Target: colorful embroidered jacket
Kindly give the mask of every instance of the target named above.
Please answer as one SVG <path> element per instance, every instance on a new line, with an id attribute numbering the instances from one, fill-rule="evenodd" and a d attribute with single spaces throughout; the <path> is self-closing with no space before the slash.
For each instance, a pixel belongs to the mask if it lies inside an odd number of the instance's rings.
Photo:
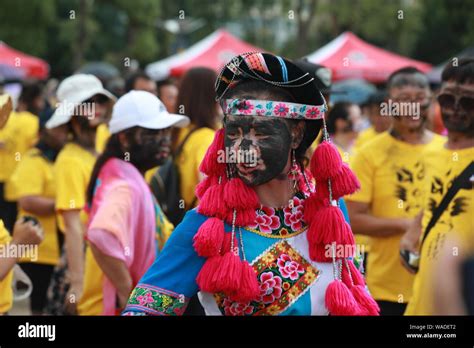
<path id="1" fill-rule="evenodd" d="M 132 293 L 123 315 L 182 315 L 191 297 L 197 293 L 207 315 L 328 315 L 324 302 L 326 287 L 333 279 L 332 263 L 318 263 L 310 260 L 306 233 L 307 227 L 302 220 L 303 213 L 301 200 L 296 195 L 294 207 L 277 210 L 268 207 L 260 212 L 254 225 L 238 229 L 236 235 L 239 242 L 240 255 L 244 255 L 257 273 L 261 292 L 260 299 L 247 303 L 234 303 L 221 294 L 213 294 L 200 292 L 195 280 L 205 260 L 197 255 L 193 247 L 193 238 L 199 227 L 208 218 L 193 210 L 189 211 L 180 225 L 178 225 L 155 262 L 142 278 Z M 339 205 L 347 221 L 348 215 L 342 198 Z M 231 225 L 225 224 L 225 232 L 231 231 Z"/>

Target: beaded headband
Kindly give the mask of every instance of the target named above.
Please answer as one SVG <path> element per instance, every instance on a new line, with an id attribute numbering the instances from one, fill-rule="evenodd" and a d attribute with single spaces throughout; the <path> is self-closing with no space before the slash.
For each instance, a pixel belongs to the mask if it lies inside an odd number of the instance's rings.
<path id="1" fill-rule="evenodd" d="M 279 101 L 278 101 L 243 99 L 226 99 L 221 101 L 221 106 L 225 115 L 248 116 L 263 116 L 284 118 L 293 119 L 312 120 L 323 119 L 327 108 L 326 104 L 320 105 L 310 105 Z"/>

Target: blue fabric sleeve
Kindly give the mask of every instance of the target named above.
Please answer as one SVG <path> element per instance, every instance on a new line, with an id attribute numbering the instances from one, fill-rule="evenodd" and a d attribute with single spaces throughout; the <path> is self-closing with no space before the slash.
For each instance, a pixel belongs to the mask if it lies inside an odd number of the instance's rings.
<path id="1" fill-rule="evenodd" d="M 185 309 L 190 298 L 198 292 L 198 287 L 196 283 L 196 278 L 206 258 L 199 257 L 193 247 L 193 238 L 198 229 L 207 218 L 194 210 L 187 212 L 183 220 L 175 229 L 156 260 L 141 279 L 132 293 L 123 315 L 171 315 L 182 314 Z"/>
<path id="2" fill-rule="evenodd" d="M 339 207 L 341 210 L 345 218 L 346 222 L 350 224 L 350 220 L 349 216 L 345 202 L 343 198 L 340 198 L 338 202 L 339 203 Z"/>

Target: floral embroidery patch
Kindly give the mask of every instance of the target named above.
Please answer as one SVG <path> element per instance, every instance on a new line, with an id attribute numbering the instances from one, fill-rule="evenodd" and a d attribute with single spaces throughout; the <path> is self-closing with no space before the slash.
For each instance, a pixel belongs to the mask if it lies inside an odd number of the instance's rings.
<path id="1" fill-rule="evenodd" d="M 256 272 L 260 287 L 260 295 L 257 300 L 244 303 L 234 302 L 229 299 L 222 293 L 214 294 L 218 306 L 222 314 L 230 316 L 251 315 L 276 315 L 281 313 L 299 298 L 316 280 L 321 272 L 315 268 L 285 241 L 282 241 L 275 244 L 256 261 L 251 265 Z"/>
<path id="2" fill-rule="evenodd" d="M 183 315 L 189 300 L 184 295 L 175 293 L 171 291 L 153 286 L 144 284 L 139 284 L 133 291 L 129 299 L 127 306 L 124 311 L 125 313 L 134 312 L 135 309 L 141 312 L 146 312 L 157 315 Z"/>
<path id="3" fill-rule="evenodd" d="M 287 238 L 298 234 L 306 230 L 307 226 L 303 219 L 304 217 L 304 201 L 302 193 L 298 193 L 293 199 L 293 205 L 280 209 L 276 209 L 268 207 L 263 207 L 256 212 L 256 219 L 254 223 L 245 227 L 250 231 L 265 236 L 276 238 L 285 237 Z"/>
<path id="4" fill-rule="evenodd" d="M 240 115 L 245 116 L 249 115 L 279 117 L 293 119 L 319 119 L 323 118 L 327 109 L 327 105 L 310 105 L 287 102 L 278 102 L 263 100 L 237 99 L 226 99 L 221 103 L 225 115 Z"/>

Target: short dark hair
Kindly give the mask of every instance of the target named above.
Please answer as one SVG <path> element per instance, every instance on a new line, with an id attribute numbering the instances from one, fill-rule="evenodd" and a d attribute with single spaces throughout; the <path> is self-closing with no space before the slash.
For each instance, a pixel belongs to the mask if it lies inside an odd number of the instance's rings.
<path id="1" fill-rule="evenodd" d="M 474 58 L 460 58 L 457 65 L 455 65 L 451 62 L 448 63 L 443 70 L 441 77 L 443 82 L 450 81 L 454 81 L 461 84 L 470 83 L 474 83 Z"/>
<path id="2" fill-rule="evenodd" d="M 349 109 L 353 104 L 354 103 L 346 102 L 339 102 L 334 104 L 334 105 L 331 109 L 328 115 L 327 122 L 327 130 L 330 135 L 331 135 L 335 134 L 336 130 L 336 121 L 340 119 L 345 120 L 343 121 L 351 122 L 349 119 Z"/>
<path id="3" fill-rule="evenodd" d="M 131 74 L 126 78 L 125 85 L 125 92 L 127 93 L 134 89 L 135 82 L 139 79 L 152 80 L 150 76 L 143 71 L 139 70 Z"/>
<path id="4" fill-rule="evenodd" d="M 28 109 L 29 109 L 31 105 L 36 98 L 41 97 L 43 92 L 42 85 L 38 82 L 24 82 L 22 85 L 22 89 L 18 101 L 23 103 L 27 105 Z"/>
<path id="5" fill-rule="evenodd" d="M 414 86 L 422 88 L 429 88 L 429 81 L 427 77 L 423 72 L 418 69 L 414 67 L 409 66 L 397 70 L 392 73 L 389 77 L 387 81 L 387 91 L 395 87 Z"/>
<path id="6" fill-rule="evenodd" d="M 157 81 L 156 84 L 158 96 L 160 99 L 160 89 L 165 86 L 176 86 L 176 82 L 172 79 L 168 78 L 166 79 Z"/>

